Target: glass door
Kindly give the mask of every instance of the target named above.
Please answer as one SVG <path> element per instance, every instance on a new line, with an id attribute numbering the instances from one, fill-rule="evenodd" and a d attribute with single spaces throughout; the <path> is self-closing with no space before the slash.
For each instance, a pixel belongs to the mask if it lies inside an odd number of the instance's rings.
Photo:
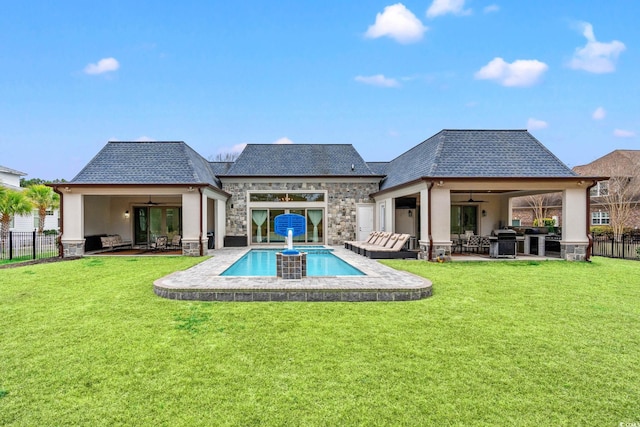
<path id="1" fill-rule="evenodd" d="M 175 234 L 181 235 L 181 207 L 134 207 L 134 245 L 147 246 L 151 243 L 155 242 L 158 236 L 167 236 L 170 241 Z"/>
<path id="2" fill-rule="evenodd" d="M 465 235 L 466 231 L 473 231 L 473 234 L 478 234 L 477 215 L 477 206 L 471 206 L 453 205 L 451 208 L 451 234 L 458 235 Z"/>

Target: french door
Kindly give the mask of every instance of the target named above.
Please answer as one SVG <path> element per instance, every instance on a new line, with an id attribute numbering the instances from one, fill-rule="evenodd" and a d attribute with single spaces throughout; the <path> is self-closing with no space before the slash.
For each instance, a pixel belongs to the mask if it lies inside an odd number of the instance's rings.
<path id="1" fill-rule="evenodd" d="M 182 235 L 181 220 L 181 207 L 134 207 L 134 245 L 147 245 L 155 241 L 158 236 L 167 236 L 170 242 L 174 235 Z"/>
<path id="2" fill-rule="evenodd" d="M 471 230 L 474 234 L 478 234 L 477 206 L 451 205 L 451 234 L 458 234 L 463 235 L 467 231 Z"/>
<path id="3" fill-rule="evenodd" d="M 260 244 L 277 243 L 285 243 L 285 237 L 275 233 L 275 218 L 279 215 L 287 213 L 303 215 L 306 219 L 306 233 L 298 236 L 294 236 L 294 243 L 322 244 L 324 241 L 324 209 L 318 208 L 284 209 L 272 208 L 255 208 L 251 210 L 251 242 Z"/>

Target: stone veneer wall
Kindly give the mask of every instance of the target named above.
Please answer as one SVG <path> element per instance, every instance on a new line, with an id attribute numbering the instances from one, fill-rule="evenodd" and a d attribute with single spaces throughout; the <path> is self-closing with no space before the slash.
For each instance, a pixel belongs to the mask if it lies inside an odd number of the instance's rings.
<path id="1" fill-rule="evenodd" d="M 374 203 L 369 195 L 378 191 L 378 183 L 281 183 L 275 182 L 273 183 L 223 183 L 223 190 L 231 194 L 226 206 L 226 235 L 250 235 L 250 224 L 247 224 L 247 192 L 265 190 L 276 192 L 295 191 L 305 191 L 310 192 L 327 191 L 327 209 L 325 229 L 325 242 L 330 245 L 341 245 L 344 241 L 356 239 L 356 203 Z M 282 202 L 282 208 L 297 206 L 293 203 Z"/>
<path id="2" fill-rule="evenodd" d="M 84 241 L 78 242 L 62 242 L 63 250 L 63 258 L 74 257 L 78 257 L 84 255 Z"/>
<path id="3" fill-rule="evenodd" d="M 588 245 L 584 244 L 565 244 L 561 243 L 561 258 L 570 261 L 584 261 L 586 258 L 586 253 Z"/>

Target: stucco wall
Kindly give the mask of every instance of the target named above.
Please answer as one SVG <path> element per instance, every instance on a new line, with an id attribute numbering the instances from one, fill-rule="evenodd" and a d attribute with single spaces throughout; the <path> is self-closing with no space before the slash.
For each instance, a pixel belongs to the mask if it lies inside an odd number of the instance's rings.
<path id="1" fill-rule="evenodd" d="M 232 195 L 226 205 L 226 235 L 241 236 L 249 234 L 247 216 L 247 192 L 253 191 L 266 190 L 277 192 L 286 191 L 327 191 L 326 234 L 326 243 L 332 245 L 340 245 L 346 240 L 356 240 L 356 203 L 373 203 L 373 200 L 368 195 L 378 191 L 378 183 L 329 183 L 325 182 L 313 183 L 290 183 L 275 182 L 271 183 L 223 183 L 223 190 Z M 290 203 L 282 203 L 283 208 L 295 208 Z"/>

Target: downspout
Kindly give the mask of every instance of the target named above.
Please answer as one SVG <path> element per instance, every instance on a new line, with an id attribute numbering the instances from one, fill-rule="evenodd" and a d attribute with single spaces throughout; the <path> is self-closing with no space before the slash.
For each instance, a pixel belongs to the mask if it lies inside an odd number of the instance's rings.
<path id="1" fill-rule="evenodd" d="M 586 188 L 586 231 L 588 239 L 588 244 L 585 256 L 585 261 L 590 262 L 593 248 L 593 237 L 590 230 L 591 214 L 591 203 L 590 190 L 597 185 L 597 181 L 593 181 L 591 185 Z"/>
<path id="2" fill-rule="evenodd" d="M 428 186 L 428 217 L 427 221 L 429 246 L 428 257 L 428 261 L 433 261 L 433 249 L 432 226 L 432 208 L 431 191 L 436 182 L 431 181 Z"/>
<path id="3" fill-rule="evenodd" d="M 199 229 L 199 253 L 201 257 L 204 256 L 203 243 L 202 244 L 203 228 L 203 207 L 202 209 L 203 203 L 203 192 L 201 187 L 197 187 L 200 195 L 200 203 L 199 210 L 200 214 Z"/>
<path id="4" fill-rule="evenodd" d="M 60 199 L 59 202 L 59 219 L 60 223 L 59 225 L 60 233 L 58 237 L 58 245 L 59 257 L 63 259 L 64 251 L 63 246 L 61 240 L 63 233 L 64 222 L 63 207 L 63 192 L 59 191 L 58 187 L 52 187 L 54 192 L 58 194 Z"/>

